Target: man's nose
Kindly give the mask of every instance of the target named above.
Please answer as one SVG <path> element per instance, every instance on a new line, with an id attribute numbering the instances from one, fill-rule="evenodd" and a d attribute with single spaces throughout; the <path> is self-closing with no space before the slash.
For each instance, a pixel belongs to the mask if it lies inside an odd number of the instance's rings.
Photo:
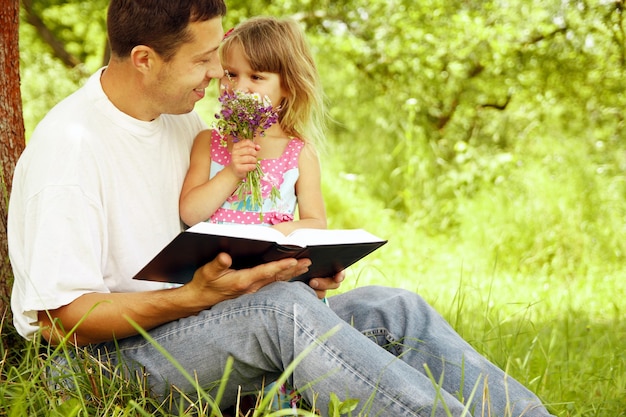
<path id="1" fill-rule="evenodd" d="M 218 61 L 217 63 L 209 68 L 206 75 L 208 79 L 219 79 L 223 77 L 224 77 L 225 72 L 220 62 Z"/>

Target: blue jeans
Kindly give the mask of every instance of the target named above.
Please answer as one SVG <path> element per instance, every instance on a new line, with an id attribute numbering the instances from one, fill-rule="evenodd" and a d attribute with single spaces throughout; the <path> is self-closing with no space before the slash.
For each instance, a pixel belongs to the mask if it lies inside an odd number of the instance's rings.
<path id="1" fill-rule="evenodd" d="M 470 409 L 478 416 L 490 408 L 492 416 L 549 416 L 536 396 L 483 357 L 461 338 L 441 316 L 416 294 L 403 290 L 381 287 L 363 287 L 330 298 L 328 306 L 318 300 L 312 290 L 304 284 L 276 282 L 255 293 L 220 303 L 200 314 L 163 325 L 150 331 L 150 335 L 205 387 L 210 387 L 222 378 L 228 356 L 234 357 L 234 366 L 221 407 L 234 404 L 239 386 L 245 391 L 259 390 L 264 382 L 275 380 L 294 359 L 310 345 L 316 345 L 297 366 L 290 380 L 291 385 L 301 389 L 304 398 L 326 414 L 331 392 L 341 399 L 355 398 L 360 400 L 357 410 L 369 415 L 408 416 L 445 416 L 443 402 L 453 416 L 462 415 L 464 407 L 459 398 L 467 399 L 478 384 Z M 110 358 L 114 363 L 121 358 L 126 365 L 138 364 L 136 370 L 144 372 L 156 396 L 168 393 L 171 385 L 193 394 L 194 388 L 164 356 L 140 335 L 118 341 L 119 352 L 112 343 L 97 346 L 111 350 Z M 426 368 L 432 373 L 432 379 L 427 375 Z M 336 328 L 330 337 L 323 337 Z"/>

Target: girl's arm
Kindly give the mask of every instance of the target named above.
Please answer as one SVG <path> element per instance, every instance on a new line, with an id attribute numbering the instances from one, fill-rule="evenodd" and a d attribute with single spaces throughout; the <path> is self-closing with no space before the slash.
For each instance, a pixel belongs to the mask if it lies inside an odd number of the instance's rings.
<path id="1" fill-rule="evenodd" d="M 317 152 L 313 145 L 307 143 L 302 150 L 299 157 L 299 177 L 295 186 L 295 190 L 298 201 L 298 206 L 299 220 L 291 222 L 285 222 L 272 226 L 286 235 L 299 228 L 314 228 L 323 229 L 327 227 L 326 213 L 321 186 L 321 174 L 320 163 Z"/>
<path id="2" fill-rule="evenodd" d="M 181 192 L 179 203 L 180 216 L 184 223 L 190 226 L 206 220 L 232 195 L 239 183 L 246 175 L 248 171 L 253 170 L 256 166 L 257 154 L 259 147 L 253 142 L 249 140 L 240 141 L 233 145 L 231 163 L 209 180 L 211 163 L 211 130 L 206 130 L 199 133 L 194 142 L 190 158 L 190 165 Z"/>

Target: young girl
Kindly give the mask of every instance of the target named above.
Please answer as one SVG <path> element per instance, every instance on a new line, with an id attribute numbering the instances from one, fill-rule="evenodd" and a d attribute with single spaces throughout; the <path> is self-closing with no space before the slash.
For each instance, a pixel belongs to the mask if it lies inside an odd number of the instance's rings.
<path id="1" fill-rule="evenodd" d="M 326 228 L 326 216 L 321 189 L 320 166 L 315 144 L 323 139 L 324 112 L 322 91 L 316 67 L 303 32 L 294 20 L 259 17 L 246 21 L 227 34 L 219 52 L 226 75 L 221 80 L 221 88 L 253 93 L 269 98 L 274 108 L 279 108 L 278 121 L 253 140 L 234 141 L 230 138 L 224 138 L 215 130 L 202 131 L 195 140 L 192 150 L 189 170 L 183 185 L 180 201 L 180 216 L 188 226 L 203 221 L 225 223 L 266 224 L 286 234 L 298 228 Z M 257 159 L 261 160 L 263 200 L 263 206 L 251 204 L 249 200 L 241 201 L 235 192 L 243 178 L 256 167 Z M 276 200 L 269 197 L 273 186 L 281 194 Z M 297 205 L 299 220 L 293 221 Z"/>
<path id="2" fill-rule="evenodd" d="M 286 235 L 297 228 L 326 228 L 326 215 L 321 189 L 320 166 L 315 145 L 323 140 L 324 115 L 323 95 L 316 67 L 303 32 L 294 20 L 257 17 L 243 23 L 227 34 L 220 48 L 220 57 L 226 74 L 220 81 L 221 87 L 268 97 L 274 107 L 280 106 L 278 121 L 253 140 L 234 141 L 230 138 L 222 138 L 216 129 L 202 132 L 196 137 L 191 154 L 190 167 L 184 182 L 180 199 L 180 216 L 188 226 L 203 221 L 226 223 L 265 224 L 277 229 Z M 256 168 L 257 159 L 261 160 L 263 200 L 263 206 L 256 206 L 239 199 L 236 190 L 249 171 Z M 298 395 L 287 394 L 287 386 L 280 386 L 274 409 L 291 408 L 298 400 Z M 279 198 L 270 198 L 272 186 L 279 190 Z M 299 220 L 293 221 L 297 205 Z M 274 384 L 270 384 L 265 390 L 268 395 Z"/>

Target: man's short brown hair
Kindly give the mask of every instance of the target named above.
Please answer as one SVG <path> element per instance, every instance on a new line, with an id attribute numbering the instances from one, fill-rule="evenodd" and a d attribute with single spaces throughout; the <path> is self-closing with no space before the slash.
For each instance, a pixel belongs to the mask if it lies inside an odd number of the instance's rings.
<path id="1" fill-rule="evenodd" d="M 128 57 L 135 46 L 142 45 L 152 47 L 166 62 L 173 57 L 180 45 L 191 40 L 187 29 L 190 22 L 200 22 L 224 16 L 226 12 L 226 6 L 223 0 L 183 0 L 179 1 L 165 0 L 111 0 L 108 11 L 107 28 L 110 46 L 112 55 L 121 58 Z"/>

